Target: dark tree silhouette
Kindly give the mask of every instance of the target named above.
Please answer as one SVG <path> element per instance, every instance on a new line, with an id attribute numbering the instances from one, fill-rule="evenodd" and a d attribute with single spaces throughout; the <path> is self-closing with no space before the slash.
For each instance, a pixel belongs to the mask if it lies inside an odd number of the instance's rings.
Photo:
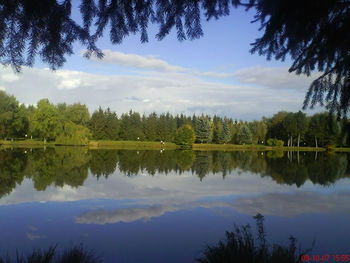
<path id="1" fill-rule="evenodd" d="M 66 56 L 73 53 L 72 44 L 79 40 L 87 50 L 84 56 L 89 57 L 94 52 L 99 57 L 104 56 L 95 43 L 108 28 L 112 44 L 119 44 L 128 34 L 139 32 L 141 42 L 148 42 L 147 28 L 150 23 L 159 25 L 159 31 L 156 36 L 160 41 L 168 34 L 172 28 L 176 29 L 178 40 L 193 39 L 201 37 L 203 33 L 201 26 L 201 15 L 208 20 L 228 15 L 233 7 L 243 6 L 247 10 L 252 9 L 256 10 L 255 22 L 261 22 L 262 36 L 253 42 L 251 52 L 280 60 L 290 57 L 293 61 L 289 71 L 308 75 L 314 70 L 318 70 L 323 74 L 312 82 L 306 95 L 303 107 L 312 106 L 318 103 L 327 107 L 331 111 L 346 116 L 350 103 L 350 0 L 248 0 L 244 1 L 234 0 L 81 0 L 80 11 L 83 21 L 82 26 L 71 18 L 71 0 L 0 0 L 0 64 L 10 64 L 18 73 L 23 65 L 33 65 L 36 54 L 53 69 L 59 68 L 64 64 Z"/>
<path id="2" fill-rule="evenodd" d="M 306 95 L 304 102 L 304 109 L 311 103 L 311 107 L 318 103 L 325 106 L 332 112 L 336 111 L 339 114 L 347 115 L 350 102 L 350 1 L 342 0 L 322 0 L 318 1 L 288 0 L 284 1 L 272 0 L 252 0 L 249 5 L 249 8 L 255 7 L 257 11 L 254 21 L 261 21 L 261 29 L 264 32 L 262 37 L 257 39 L 252 45 L 251 53 L 256 52 L 261 55 L 265 55 L 269 60 L 273 57 L 278 60 L 284 60 L 286 56 L 290 56 L 293 62 L 289 70 L 291 72 L 301 73 L 309 75 L 314 70 L 322 71 L 322 75 L 312 82 Z"/>

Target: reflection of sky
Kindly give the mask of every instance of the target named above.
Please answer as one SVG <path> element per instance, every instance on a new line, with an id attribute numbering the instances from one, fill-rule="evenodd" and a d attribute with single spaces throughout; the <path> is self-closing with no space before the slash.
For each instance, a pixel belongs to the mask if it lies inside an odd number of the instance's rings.
<path id="1" fill-rule="evenodd" d="M 233 223 L 241 224 L 254 223 L 251 216 L 259 212 L 265 215 L 268 235 L 273 241 L 285 241 L 293 233 L 305 246 L 309 246 L 315 237 L 316 243 L 315 251 L 324 253 L 347 252 L 350 235 L 350 198 L 349 179 L 343 179 L 330 186 L 324 187 L 312 185 L 309 181 L 301 187 L 282 185 L 278 185 L 269 177 L 262 178 L 258 175 L 244 172 L 239 175 L 234 172 L 222 179 L 221 175 L 210 174 L 200 181 L 198 177 L 189 173 L 178 175 L 174 172 L 164 175 L 128 177 L 117 172 L 107 179 L 89 176 L 82 187 L 74 188 L 69 186 L 57 187 L 50 186 L 44 191 L 35 191 L 32 182 L 27 179 L 10 194 L 0 200 L 0 246 L 3 251 L 13 251 L 17 248 L 29 249 L 35 247 L 44 247 L 58 243 L 63 246 L 70 246 L 81 243 L 101 254 L 110 263 L 116 258 L 123 262 L 189 262 L 198 255 L 206 242 L 215 242 L 224 236 L 224 231 L 232 229 Z"/>

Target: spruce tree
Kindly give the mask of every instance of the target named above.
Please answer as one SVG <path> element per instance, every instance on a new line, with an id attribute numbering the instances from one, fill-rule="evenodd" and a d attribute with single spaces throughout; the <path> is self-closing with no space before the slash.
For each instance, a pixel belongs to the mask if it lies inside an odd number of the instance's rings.
<path id="1" fill-rule="evenodd" d="M 195 119 L 195 126 L 196 142 L 202 143 L 206 143 L 210 142 L 211 132 L 211 124 L 209 118 L 202 115 L 202 116 Z"/>
<path id="2" fill-rule="evenodd" d="M 237 139 L 239 144 L 251 144 L 252 142 L 252 135 L 250 130 L 247 125 L 243 125 L 237 135 Z"/>
<path id="3" fill-rule="evenodd" d="M 231 135 L 229 122 L 225 119 L 223 123 L 223 127 L 221 137 L 221 141 L 226 144 L 227 143 L 231 140 Z"/>

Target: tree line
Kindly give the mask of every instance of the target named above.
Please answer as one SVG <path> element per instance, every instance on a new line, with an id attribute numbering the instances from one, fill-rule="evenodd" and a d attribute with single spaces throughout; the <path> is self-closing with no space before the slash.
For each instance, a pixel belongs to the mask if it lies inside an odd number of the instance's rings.
<path id="1" fill-rule="evenodd" d="M 261 120 L 249 121 L 235 120 L 231 118 L 205 115 L 195 115 L 189 116 L 182 114 L 173 115 L 169 113 L 158 114 L 154 112 L 148 115 L 130 111 L 119 116 L 109 108 L 95 110 L 91 116 L 86 105 L 78 103 L 71 104 L 61 103 L 54 105 L 47 99 L 40 100 L 36 106 L 20 104 L 15 97 L 0 91 L 0 138 L 8 140 L 22 138 L 40 139 L 46 141 L 53 141 L 57 144 L 64 145 L 85 145 L 90 140 L 162 141 L 182 143 L 182 141 L 190 140 L 197 143 L 231 144 L 258 144 L 276 146 L 313 146 L 317 147 L 334 146 L 350 146 L 349 137 L 350 123 L 347 119 L 338 120 L 335 116 L 325 112 L 308 116 L 302 112 L 291 112 L 281 111 L 268 118 L 264 116 Z"/>

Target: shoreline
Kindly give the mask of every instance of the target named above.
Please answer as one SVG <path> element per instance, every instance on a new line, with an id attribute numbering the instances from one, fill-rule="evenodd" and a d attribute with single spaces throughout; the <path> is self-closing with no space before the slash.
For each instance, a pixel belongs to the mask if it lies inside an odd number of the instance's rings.
<path id="1" fill-rule="evenodd" d="M 63 146 L 76 147 L 87 147 L 90 149 L 123 149 L 136 150 L 145 149 L 143 150 L 151 149 L 171 149 L 173 150 L 181 148 L 174 143 L 168 142 L 161 144 L 160 142 L 140 141 L 91 141 L 86 145 L 60 145 L 53 142 L 46 142 L 35 140 L 11 141 L 0 140 L 0 147 L 15 147 L 19 148 L 57 147 Z M 251 145 L 220 144 L 194 144 L 191 150 L 206 151 L 240 151 L 244 150 L 251 151 L 325 151 L 346 152 L 350 152 L 350 148 L 341 147 L 337 148 L 329 147 L 330 148 L 322 147 L 300 147 L 292 146 L 294 147 L 281 146 Z"/>

